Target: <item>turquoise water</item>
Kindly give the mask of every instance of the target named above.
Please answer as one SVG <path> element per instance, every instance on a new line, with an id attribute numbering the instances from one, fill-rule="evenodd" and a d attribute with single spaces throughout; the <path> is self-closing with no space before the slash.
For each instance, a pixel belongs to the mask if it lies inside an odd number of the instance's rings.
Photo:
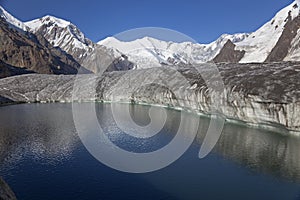
<path id="1" fill-rule="evenodd" d="M 198 154 L 209 123 L 209 119 L 193 115 L 188 116 L 194 120 L 199 120 L 200 125 L 198 131 L 197 137 L 192 145 L 182 157 L 167 167 L 158 171 L 144 174 L 133 174 L 117 171 L 106 166 L 90 155 L 79 139 L 73 121 L 71 104 L 21 104 L 12 106 L 0 107 L 0 164 L 0 174 L 8 183 L 19 199 L 31 200 L 40 199 L 46 200 L 51 199 L 173 199 L 292 199 L 300 199 L 300 139 L 293 136 L 287 136 L 227 123 L 221 136 L 212 153 L 203 159 L 198 159 Z M 139 139 L 129 136 L 118 129 L 111 113 L 111 105 L 98 103 L 96 107 L 98 120 L 108 136 L 116 145 L 128 151 L 137 152 L 150 152 L 162 148 L 173 139 L 180 123 L 180 111 L 167 110 L 167 121 L 162 131 L 157 135 L 149 139 Z M 134 105 L 130 107 L 131 116 L 138 125 L 147 125 L 150 121 L 147 106 Z"/>

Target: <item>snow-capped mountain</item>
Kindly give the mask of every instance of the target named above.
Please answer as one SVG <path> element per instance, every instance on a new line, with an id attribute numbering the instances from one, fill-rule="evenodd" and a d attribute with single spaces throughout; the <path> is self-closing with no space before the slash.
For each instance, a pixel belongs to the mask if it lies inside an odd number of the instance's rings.
<path id="1" fill-rule="evenodd" d="M 272 19 L 256 31 L 249 35 L 249 37 L 244 40 L 240 42 L 235 43 L 237 47 L 236 46 L 236 50 L 245 50 L 245 55 L 240 61 L 241 63 L 258 62 L 265 62 L 276 45 L 283 36 L 284 30 L 288 29 L 287 25 L 297 18 L 299 15 L 299 11 L 300 4 L 296 1 L 291 4 L 278 12 Z M 296 51 L 289 51 L 284 60 L 294 60 Z M 296 37 L 292 42 L 291 46 L 299 46 L 299 41 Z M 298 38 L 300 37 L 300 33 L 298 30 Z"/>
<path id="2" fill-rule="evenodd" d="M 4 17 L 0 17 L 0 78 L 16 75 L 31 73 L 52 74 L 76 74 L 81 67 L 81 65 L 77 62 L 69 55 L 59 49 L 53 47 L 44 39 L 31 33 L 26 32 L 12 24 L 8 23 Z"/>
<path id="3" fill-rule="evenodd" d="M 59 48 L 54 48 L 42 35 L 38 35 L 30 32 L 30 29 L 24 23 L 13 16 L 6 11 L 0 6 L 0 78 L 15 75 L 31 73 L 56 74 L 76 74 L 80 68 L 86 73 L 90 71 L 81 68 L 80 64 L 73 59 L 73 57 L 63 51 Z"/>
<path id="4" fill-rule="evenodd" d="M 87 68 L 95 73 L 103 72 L 106 68 L 110 68 L 107 70 L 120 70 L 124 69 L 126 70 L 131 69 L 133 64 L 128 61 L 126 57 L 122 56 L 122 53 L 115 49 L 111 49 L 104 46 L 93 43 L 90 39 L 86 38 L 85 36 L 75 25 L 68 21 L 51 16 L 47 15 L 39 19 L 33 20 L 25 23 L 29 28 L 31 32 L 42 35 L 50 42 L 53 46 L 58 47 L 65 51 L 74 57 L 74 59 Z"/>
<path id="5" fill-rule="evenodd" d="M 59 47 L 65 51 L 73 56 L 79 62 L 88 55 L 89 52 L 93 51 L 94 47 L 93 42 L 85 37 L 84 35 L 75 25 L 68 21 L 51 16 L 47 15 L 39 19 L 33 20 L 25 23 L 25 25 L 29 27 L 31 32 L 41 34 L 54 46 Z"/>
<path id="6" fill-rule="evenodd" d="M 229 35 L 222 35 L 219 39 L 209 44 L 195 44 L 188 42 L 182 43 L 178 43 L 162 41 L 152 38 L 147 37 L 133 41 L 127 42 L 120 41 L 112 37 L 107 38 L 97 43 L 120 51 L 128 56 L 129 60 L 137 64 L 138 67 L 143 68 L 161 66 L 161 64 L 194 64 L 212 61 L 219 62 L 238 62 L 242 63 L 261 62 L 290 61 L 300 61 L 300 19 L 299 15 L 300 11 L 300 1 L 297 0 L 278 12 L 272 19 L 256 31 L 250 34 L 244 33 Z"/>
<path id="7" fill-rule="evenodd" d="M 209 44 L 201 44 L 189 42 L 178 43 L 171 41 L 164 41 L 149 37 L 146 37 L 128 42 L 121 41 L 113 37 L 109 37 L 95 44 L 83 34 L 75 25 L 68 21 L 51 16 L 47 16 L 24 23 L 13 17 L 0 6 L 0 16 L 8 22 L 12 26 L 24 31 L 29 31 L 44 38 L 55 47 L 58 47 L 74 57 L 74 59 L 82 65 L 96 73 L 101 72 L 108 67 L 112 70 L 126 70 L 134 68 L 143 68 L 158 67 L 164 65 L 188 65 L 214 61 L 215 62 L 238 62 L 242 63 L 259 62 L 296 61 L 300 61 L 300 0 L 296 0 L 291 4 L 281 10 L 268 22 L 256 31 L 252 33 L 225 34 L 216 40 Z"/>
<path id="8" fill-rule="evenodd" d="M 225 34 L 223 35 L 215 41 L 209 44 L 200 44 L 189 42 L 178 43 L 169 41 L 169 42 L 156 39 L 155 38 L 147 37 L 128 42 L 121 41 L 113 37 L 107 38 L 97 43 L 110 48 L 115 49 L 119 51 L 128 56 L 129 61 L 135 62 L 138 68 L 143 68 L 158 67 L 164 65 L 195 64 L 207 62 L 213 59 L 220 51 L 226 42 L 230 40 L 234 42 L 238 42 L 242 41 L 248 37 L 249 34 L 241 33 L 232 35 Z"/>
<path id="9" fill-rule="evenodd" d="M 28 29 L 28 27 L 22 22 L 14 17 L 4 9 L 0 6 L 0 17 L 4 18 L 11 26 L 11 27 L 21 29 L 19 30 L 27 31 Z"/>
<path id="10" fill-rule="evenodd" d="M 39 35 L 43 36 L 49 43 L 55 47 L 58 47 L 74 57 L 78 62 L 94 49 L 94 44 L 91 40 L 87 39 L 84 35 L 75 25 L 68 21 L 51 16 L 47 16 L 24 23 L 13 16 L 0 6 L 0 15 L 12 28 L 16 28 L 25 32 L 30 32 Z"/>

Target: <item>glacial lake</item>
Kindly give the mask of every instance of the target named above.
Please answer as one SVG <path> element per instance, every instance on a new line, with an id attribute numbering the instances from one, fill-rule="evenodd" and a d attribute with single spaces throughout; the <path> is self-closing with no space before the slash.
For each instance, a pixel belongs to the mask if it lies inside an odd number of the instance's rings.
<path id="1" fill-rule="evenodd" d="M 300 199 L 300 138 L 251 128 L 238 124 L 232 124 L 226 123 L 220 139 L 211 153 L 203 159 L 199 159 L 198 154 L 209 123 L 209 118 L 189 114 L 190 120 L 199 120 L 199 126 L 197 136 L 193 143 L 182 157 L 167 167 L 150 173 L 134 174 L 117 171 L 101 163 L 90 154 L 80 140 L 73 121 L 72 104 L 54 104 L 23 104 L 0 107 L 0 174 L 10 186 L 20 200 L 39 200 L 68 199 L 76 200 L 95 199 L 151 200 L 162 199 L 178 200 L 201 199 L 286 199 Z M 179 111 L 167 109 L 167 120 L 164 127 L 160 133 L 148 140 L 131 137 L 119 130 L 112 117 L 111 104 L 96 103 L 95 107 L 97 112 L 97 119 L 107 135 L 117 146 L 132 152 L 151 152 L 163 147 L 173 139 L 181 119 Z M 130 112 L 133 119 L 136 123 L 144 126 L 149 123 L 148 106 L 130 105 Z M 82 103 L 77 106 L 86 105 Z"/>

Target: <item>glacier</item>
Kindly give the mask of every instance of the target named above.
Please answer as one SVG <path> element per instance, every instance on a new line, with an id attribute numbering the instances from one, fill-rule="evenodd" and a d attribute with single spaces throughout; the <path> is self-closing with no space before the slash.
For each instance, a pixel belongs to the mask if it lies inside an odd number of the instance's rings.
<path id="1" fill-rule="evenodd" d="M 214 74 L 210 73 L 210 64 L 205 64 L 179 67 L 175 65 L 171 70 L 170 67 L 111 72 L 107 72 L 101 75 L 88 74 L 84 75 L 50 75 L 34 74 L 17 76 L 6 78 L 0 80 L 0 100 L 2 104 L 32 102 L 68 102 L 103 101 L 136 103 L 158 105 L 177 108 L 198 113 L 212 114 L 216 99 L 220 99 L 218 113 L 226 117 L 227 121 L 238 120 L 260 127 L 270 128 L 285 133 L 289 132 L 297 134 L 300 130 L 300 84 L 298 80 L 300 76 L 300 63 L 294 62 L 284 62 L 280 63 L 248 64 L 216 64 L 224 83 L 224 89 L 220 91 L 211 91 L 206 80 L 210 80 L 214 84 Z M 209 78 L 204 79 L 203 75 Z M 161 84 L 166 82 L 166 86 Z"/>

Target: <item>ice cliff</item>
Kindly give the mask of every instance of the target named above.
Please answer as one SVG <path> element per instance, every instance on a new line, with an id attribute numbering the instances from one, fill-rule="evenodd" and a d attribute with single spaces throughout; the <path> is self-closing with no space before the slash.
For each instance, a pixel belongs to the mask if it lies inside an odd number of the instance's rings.
<path id="1" fill-rule="evenodd" d="M 173 107 L 180 107 L 187 110 L 191 110 L 208 114 L 212 112 L 212 108 L 216 102 L 215 99 L 219 99 L 220 107 L 216 110 L 228 119 L 232 119 L 241 120 L 250 123 L 265 126 L 274 126 L 295 131 L 300 131 L 300 84 L 299 80 L 300 74 L 300 63 L 284 62 L 286 63 L 258 64 L 219 64 L 217 65 L 224 83 L 224 89 L 221 91 L 213 91 L 207 87 L 207 80 L 214 84 L 214 74 L 210 73 L 210 64 L 203 64 L 198 66 L 179 68 L 170 70 L 170 68 L 155 68 L 118 72 L 108 72 L 102 75 L 61 75 L 63 76 L 34 74 L 11 77 L 0 80 L 0 100 L 3 103 L 18 102 L 60 102 L 83 101 L 102 101 L 131 102 L 163 105 Z"/>

